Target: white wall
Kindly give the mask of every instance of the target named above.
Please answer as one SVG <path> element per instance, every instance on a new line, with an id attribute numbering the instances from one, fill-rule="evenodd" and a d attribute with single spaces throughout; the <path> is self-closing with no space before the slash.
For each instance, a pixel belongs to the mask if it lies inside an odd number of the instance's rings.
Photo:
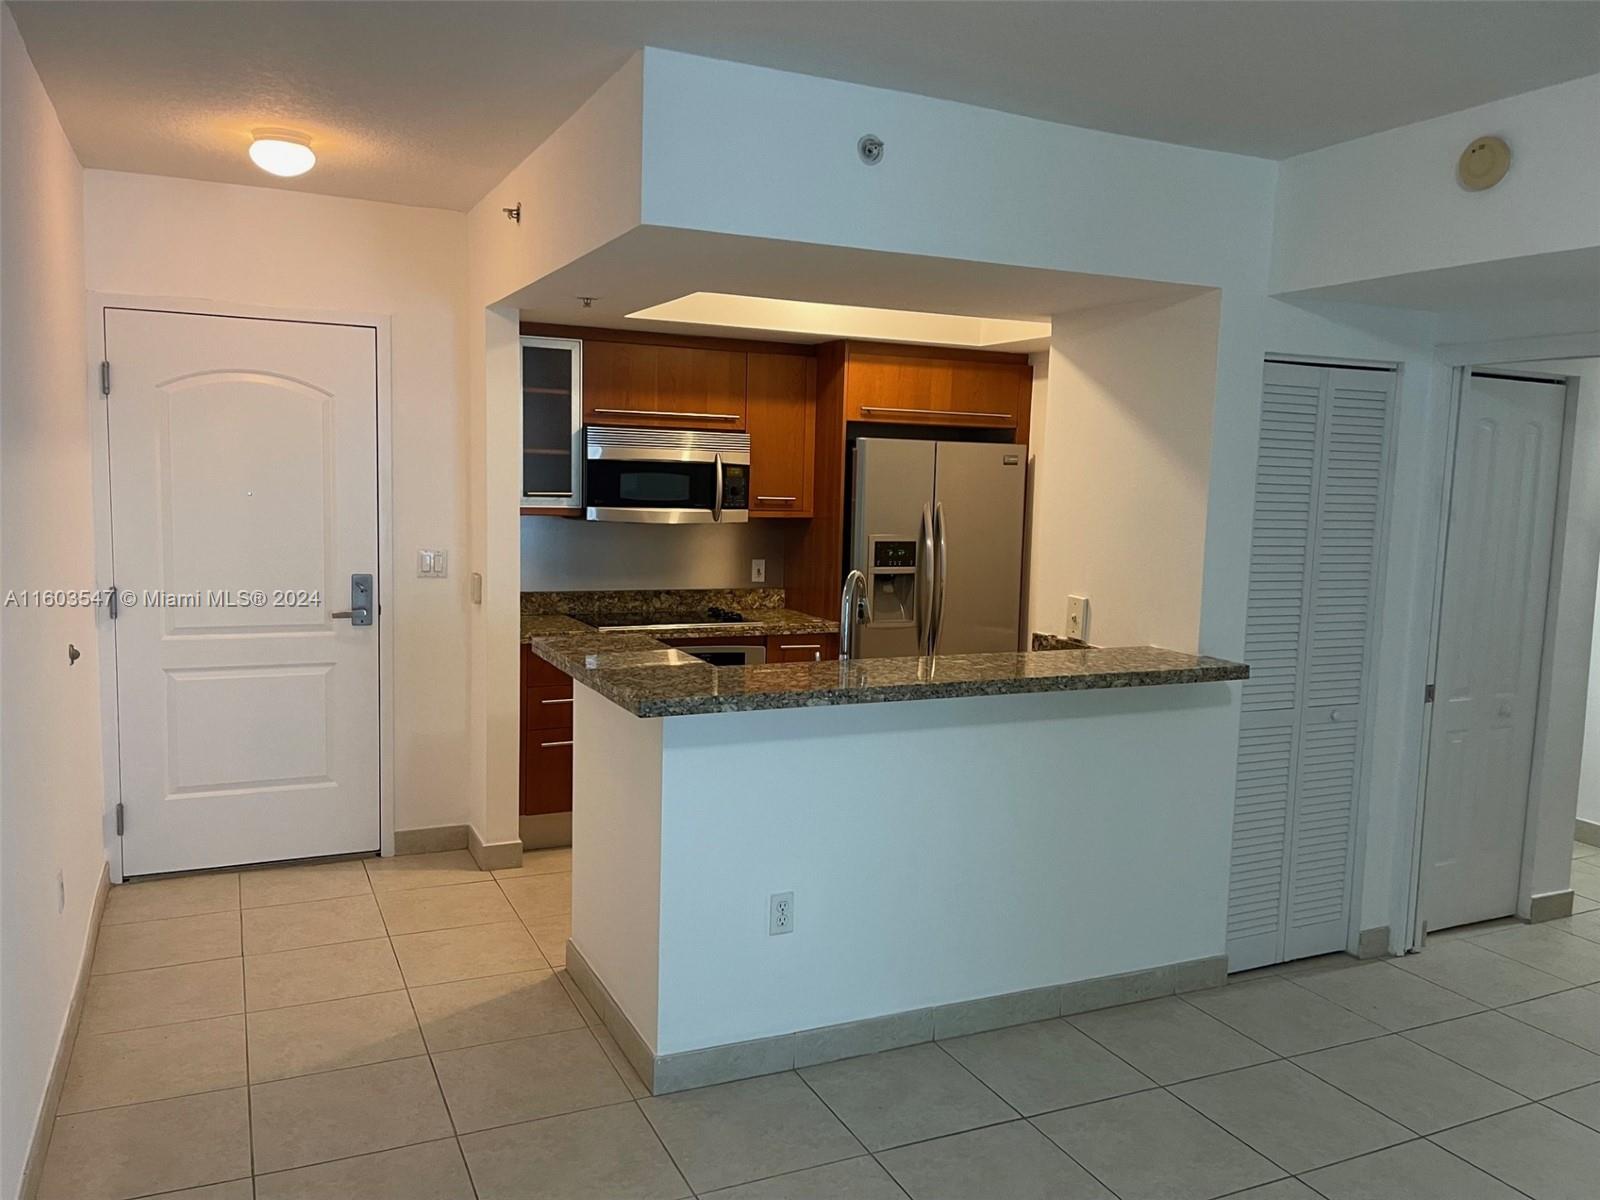
<path id="1" fill-rule="evenodd" d="M 661 737 L 659 1026 L 654 1049 L 663 1054 L 1224 954 L 1231 800 L 1228 784 L 1237 684 L 1081 692 L 667 718 Z M 767 935 L 768 896 L 794 891 L 796 930 L 779 938 Z M 652 796 L 643 793 L 629 810 L 642 844 L 652 836 Z M 632 727 L 613 748 L 648 744 L 654 724 L 623 716 Z M 574 940 L 587 955 L 584 893 L 574 890 Z M 606 879 L 608 865 L 584 861 L 588 845 L 578 840 L 575 880 L 589 870 Z"/>
<path id="2" fill-rule="evenodd" d="M 1262 159 L 1182 147 L 1056 124 L 956 102 L 648 48 L 644 53 L 643 222 L 781 239 L 1208 285 L 1265 276 L 1276 164 Z M 883 163 L 869 168 L 857 160 L 856 141 L 868 131 L 885 139 Z"/>
<path id="3" fill-rule="evenodd" d="M 1307 153 L 1281 163 L 1270 290 L 1279 293 L 1482 262 L 1600 245 L 1600 75 L 1594 75 Z M 1457 157 L 1475 137 L 1493 134 L 1507 139 L 1513 153 L 1512 168 L 1503 182 L 1485 193 L 1462 189 L 1454 176 Z"/>
<path id="4" fill-rule="evenodd" d="M 87 941 L 92 906 L 105 861 L 102 822 L 96 613 L 87 608 L 7 608 L 0 609 L 0 713 L 0 944 L 0 1079 L 0 1195 L 15 1197 Z M 6 188 L 0 218 L 0 582 L 2 590 L 51 589 L 91 590 L 95 587 L 90 435 L 85 348 L 82 171 L 36 74 L 8 9 L 0 9 L 0 170 Z M 68 666 L 68 643 L 83 652 L 75 666 Z M 65 902 L 58 910 L 58 871 Z"/>
<path id="5" fill-rule="evenodd" d="M 520 698 L 517 654 L 520 602 L 521 395 L 517 305 L 504 302 L 511 293 L 630 230 L 639 220 L 642 56 L 636 55 L 468 213 L 466 318 L 472 350 L 468 366 L 470 564 L 483 578 L 482 602 L 469 612 L 468 809 L 481 837 L 489 843 L 516 840 L 520 731 Z M 508 221 L 502 209 L 521 204 L 521 222 Z"/>
<path id="6" fill-rule="evenodd" d="M 1155 644 L 1192 652 L 1199 644 L 1220 304 L 1216 291 L 1061 315 L 1054 319 L 1048 376 L 1047 424 L 1033 436 L 1034 454 L 1046 466 L 1035 486 L 1031 525 L 1032 590 L 1028 606 L 1037 629 L 1064 632 L 1066 595 L 1086 595 L 1091 603 L 1087 640 L 1099 645 Z"/>
<path id="7" fill-rule="evenodd" d="M 403 829 L 469 822 L 466 727 L 468 578 L 467 469 L 466 223 L 463 214 L 268 189 L 92 170 L 85 173 L 86 270 L 90 291 L 390 316 L 392 324 L 394 610 L 384 616 L 395 647 L 396 828 Z M 450 551 L 451 577 L 420 580 L 414 569 L 416 551 L 425 547 Z"/>
<path id="8" fill-rule="evenodd" d="M 656 1042 L 659 993 L 659 930 L 662 862 L 661 843 L 662 721 L 638 719 L 583 685 L 574 686 L 574 791 L 584 798 L 572 811 L 576 870 L 572 875 L 573 940 L 648 1045 Z"/>

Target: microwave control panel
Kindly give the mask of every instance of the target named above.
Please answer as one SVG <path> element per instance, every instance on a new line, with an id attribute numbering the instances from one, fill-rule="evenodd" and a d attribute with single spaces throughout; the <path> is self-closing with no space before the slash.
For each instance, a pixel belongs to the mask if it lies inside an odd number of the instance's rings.
<path id="1" fill-rule="evenodd" d="M 723 508 L 728 509 L 749 509 L 749 469 L 748 465 L 725 464 L 723 468 Z"/>

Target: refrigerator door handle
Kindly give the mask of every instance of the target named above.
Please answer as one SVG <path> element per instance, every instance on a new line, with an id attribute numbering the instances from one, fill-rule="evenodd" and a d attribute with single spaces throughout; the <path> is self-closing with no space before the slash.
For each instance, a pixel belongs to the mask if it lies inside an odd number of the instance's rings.
<path id="1" fill-rule="evenodd" d="M 915 581 L 916 631 L 918 655 L 930 654 L 929 643 L 933 599 L 934 577 L 933 570 L 934 544 L 930 506 L 924 503 L 921 511 L 918 552 Z"/>
<path id="2" fill-rule="evenodd" d="M 933 535 L 936 546 L 934 573 L 935 577 L 931 614 L 929 638 L 929 656 L 936 655 L 942 632 L 945 593 L 948 575 L 947 543 L 945 521 L 942 502 L 935 502 L 933 518 Z"/>

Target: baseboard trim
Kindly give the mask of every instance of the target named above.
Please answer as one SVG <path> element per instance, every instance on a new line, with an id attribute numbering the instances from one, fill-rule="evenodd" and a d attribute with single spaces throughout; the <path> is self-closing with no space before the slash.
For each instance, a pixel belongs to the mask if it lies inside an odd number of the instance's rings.
<path id="1" fill-rule="evenodd" d="M 1389 956 L 1390 930 L 1389 926 L 1381 926 L 1359 931 L 1356 953 L 1356 958 L 1364 960 Z"/>
<path id="2" fill-rule="evenodd" d="M 1530 900 L 1528 922 L 1535 924 L 1571 916 L 1574 908 L 1574 894 L 1572 890 L 1568 890 L 1533 895 Z"/>
<path id="3" fill-rule="evenodd" d="M 1575 840 L 1584 844 L 1600 847 L 1600 822 L 1580 818 L 1576 820 L 1575 835 Z"/>
<path id="4" fill-rule="evenodd" d="M 572 815 L 570 811 L 563 813 L 555 813 L 521 817 L 519 821 L 519 832 L 524 849 L 533 850 L 570 846 L 572 841 Z"/>
<path id="5" fill-rule="evenodd" d="M 567 945 L 567 970 L 652 1094 L 660 1095 L 979 1032 L 1222 985 L 1226 982 L 1227 964 L 1225 955 L 1187 961 L 1131 972 L 912 1010 L 786 1034 L 665 1055 L 655 1055 L 578 948 L 570 939 Z"/>
<path id="6" fill-rule="evenodd" d="M 464 849 L 468 848 L 468 825 L 460 824 L 399 830 L 394 831 L 395 856 Z"/>
<path id="7" fill-rule="evenodd" d="M 655 1056 L 645 1041 L 612 998 L 609 992 L 570 938 L 567 943 L 566 969 L 569 976 L 594 1009 L 645 1086 L 654 1093 Z"/>
<path id="8" fill-rule="evenodd" d="M 110 887 L 110 870 L 107 862 L 102 868 L 91 910 L 85 945 L 68 1010 L 29 1147 L 19 1190 L 19 1200 L 34 1200 L 39 1187 L 50 1137 L 80 1024 L 99 934 L 100 926 Z"/>
<path id="9" fill-rule="evenodd" d="M 486 871 L 515 869 L 522 864 L 523 844 L 520 839 L 494 843 L 485 843 L 474 827 L 469 826 L 467 830 L 468 837 L 467 848 L 480 869 Z"/>

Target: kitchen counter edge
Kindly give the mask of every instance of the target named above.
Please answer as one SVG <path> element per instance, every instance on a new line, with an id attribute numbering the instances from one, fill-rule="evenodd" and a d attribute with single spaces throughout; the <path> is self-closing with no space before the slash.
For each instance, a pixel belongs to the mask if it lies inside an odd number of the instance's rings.
<path id="1" fill-rule="evenodd" d="M 1099 690 L 1235 681 L 1249 678 L 1246 664 L 1152 647 L 1117 647 L 945 656 L 934 659 L 890 658 L 713 668 L 642 634 L 599 634 L 588 631 L 574 636 L 536 636 L 528 643 L 538 656 L 632 714 L 646 718 L 1033 693 Z"/>

